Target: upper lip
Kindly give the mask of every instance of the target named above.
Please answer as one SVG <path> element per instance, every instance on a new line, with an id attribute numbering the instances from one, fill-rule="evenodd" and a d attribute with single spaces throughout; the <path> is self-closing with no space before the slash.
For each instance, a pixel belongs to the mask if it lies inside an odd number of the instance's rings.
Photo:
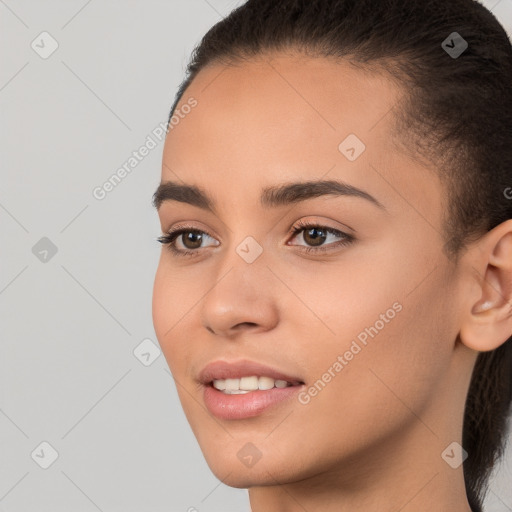
<path id="1" fill-rule="evenodd" d="M 295 384 L 303 384 L 303 382 L 299 377 L 290 375 L 270 367 L 254 361 L 247 360 L 231 361 L 216 360 L 206 365 L 199 373 L 199 381 L 203 384 L 208 384 L 215 380 L 231 378 L 240 378 L 246 376 L 265 376 L 270 377 L 276 380 L 283 380 Z"/>

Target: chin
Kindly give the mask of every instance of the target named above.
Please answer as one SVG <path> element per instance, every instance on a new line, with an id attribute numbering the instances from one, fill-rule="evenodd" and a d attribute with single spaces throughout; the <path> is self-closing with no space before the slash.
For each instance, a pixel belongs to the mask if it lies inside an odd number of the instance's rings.
<path id="1" fill-rule="evenodd" d="M 211 452 L 203 451 L 205 459 L 210 469 L 215 476 L 226 485 L 235 488 L 248 488 L 262 486 L 268 486 L 294 482 L 302 479 L 308 476 L 300 472 L 298 468 L 294 471 L 294 466 L 297 460 L 293 457 L 288 461 L 279 456 L 275 453 L 273 457 L 263 453 L 260 459 L 251 465 L 247 465 L 243 463 L 244 451 L 239 457 L 236 451 L 232 451 L 225 450 L 222 454 L 218 447 L 212 447 Z"/>

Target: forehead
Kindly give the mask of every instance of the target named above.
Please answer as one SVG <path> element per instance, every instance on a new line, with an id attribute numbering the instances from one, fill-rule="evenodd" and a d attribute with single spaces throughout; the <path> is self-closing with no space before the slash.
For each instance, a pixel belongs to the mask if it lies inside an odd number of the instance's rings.
<path id="1" fill-rule="evenodd" d="M 367 185 L 370 178 L 374 192 L 385 198 L 397 194 L 383 182 L 394 179 L 399 169 L 408 169 L 400 184 L 405 193 L 410 189 L 423 191 L 423 200 L 428 208 L 428 188 L 432 186 L 432 174 L 422 177 L 431 183 L 416 183 L 423 174 L 410 172 L 411 162 L 394 147 L 391 134 L 394 119 L 392 111 L 402 96 L 402 91 L 386 74 L 357 67 L 347 61 L 291 55 L 271 55 L 231 65 L 216 64 L 201 70 L 180 99 L 176 112 L 193 97 L 198 104 L 171 129 L 166 139 L 162 179 L 180 179 L 214 191 L 222 202 L 222 188 L 229 184 L 229 192 L 237 191 L 246 198 L 252 189 L 256 198 L 263 187 L 282 181 L 326 177 L 340 178 L 356 186 Z M 356 150 L 361 154 L 353 161 L 343 154 L 344 140 L 357 143 Z"/>
<path id="2" fill-rule="evenodd" d="M 185 93 L 180 103 L 186 102 L 187 97 L 193 96 L 199 101 L 200 122 L 192 128 L 201 130 L 201 135 L 222 135 L 218 133 L 207 134 L 209 128 L 215 133 L 218 129 L 227 130 L 239 140 L 245 140 L 249 132 L 252 139 L 280 135 L 283 143 L 299 138 L 322 138 L 335 140 L 350 132 L 355 132 L 368 138 L 375 127 L 400 97 L 400 91 L 390 79 L 382 74 L 360 68 L 344 60 L 277 54 L 229 65 L 213 65 L 200 71 Z"/>

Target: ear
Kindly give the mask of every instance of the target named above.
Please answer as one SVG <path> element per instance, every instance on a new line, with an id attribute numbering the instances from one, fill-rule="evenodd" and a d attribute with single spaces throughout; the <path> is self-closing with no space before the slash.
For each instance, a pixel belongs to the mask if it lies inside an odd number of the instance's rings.
<path id="1" fill-rule="evenodd" d="M 461 326 L 460 339 L 463 344 L 474 350 L 483 352 L 493 350 L 505 342 L 512 334 L 512 219 L 509 219 L 485 234 L 470 250 L 471 257 L 469 263 L 473 276 L 469 277 L 471 272 L 466 273 L 471 281 L 470 288 Z"/>

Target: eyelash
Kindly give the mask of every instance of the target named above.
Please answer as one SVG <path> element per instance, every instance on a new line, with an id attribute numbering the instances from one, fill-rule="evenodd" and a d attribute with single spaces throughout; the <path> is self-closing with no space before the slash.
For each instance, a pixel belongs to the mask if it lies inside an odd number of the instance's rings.
<path id="1" fill-rule="evenodd" d="M 297 246 L 307 253 L 323 253 L 332 250 L 333 245 L 335 247 L 346 246 L 353 242 L 356 238 L 341 231 L 314 223 L 303 221 L 299 221 L 291 230 L 292 239 L 296 237 L 301 232 L 309 229 L 316 228 L 326 232 L 344 238 L 336 244 L 328 244 L 327 248 L 324 246 L 311 247 L 313 246 Z M 185 233 L 205 234 L 211 238 L 213 238 L 208 232 L 188 226 L 179 226 L 168 233 L 157 238 L 157 241 L 165 245 L 175 256 L 186 257 L 191 257 L 196 256 L 200 249 L 190 250 L 182 250 L 175 247 L 175 240 L 181 235 Z"/>

